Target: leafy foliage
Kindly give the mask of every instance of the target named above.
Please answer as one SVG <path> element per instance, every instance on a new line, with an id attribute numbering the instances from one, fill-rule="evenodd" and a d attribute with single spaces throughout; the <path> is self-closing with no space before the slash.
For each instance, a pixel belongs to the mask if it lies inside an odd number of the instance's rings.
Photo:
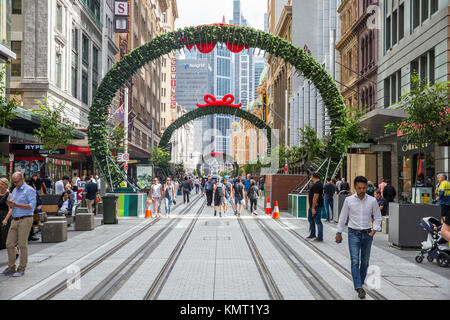
<path id="1" fill-rule="evenodd" d="M 125 135 L 125 130 L 123 127 L 117 126 L 117 127 L 113 129 L 108 138 L 109 144 L 109 149 L 117 154 L 119 153 L 123 153 L 124 151 L 124 145 L 123 147 Z"/>
<path id="2" fill-rule="evenodd" d="M 17 103 L 14 98 L 8 101 L 5 97 L 6 89 L 3 85 L 0 85 L 0 127 L 9 127 L 8 123 L 12 120 L 16 118 L 15 111 L 17 107 Z M 7 65 L 0 66 L 0 84 L 4 84 L 4 77 L 5 79 Z"/>
<path id="3" fill-rule="evenodd" d="M 163 168 L 165 167 L 169 167 L 170 155 L 170 154 L 163 149 L 158 147 L 154 147 L 156 148 L 150 148 L 150 152 L 151 156 L 149 162 L 154 165 L 154 166 Z"/>
<path id="4" fill-rule="evenodd" d="M 63 146 L 70 144 L 73 139 L 75 131 L 75 126 L 73 122 L 69 120 L 65 113 L 65 102 L 53 103 L 48 100 L 45 98 L 39 102 L 38 109 L 33 111 L 42 120 L 39 128 L 34 130 L 34 136 L 38 138 L 43 145 L 44 149 L 54 151 Z"/>

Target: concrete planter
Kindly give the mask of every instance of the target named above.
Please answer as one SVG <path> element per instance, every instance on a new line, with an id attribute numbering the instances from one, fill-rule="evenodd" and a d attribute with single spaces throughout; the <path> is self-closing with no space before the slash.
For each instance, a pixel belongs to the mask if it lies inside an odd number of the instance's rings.
<path id="1" fill-rule="evenodd" d="M 421 247 L 421 242 L 426 240 L 427 234 L 420 226 L 419 224 L 422 218 L 432 216 L 440 219 L 440 207 L 436 205 L 424 204 L 400 204 L 391 202 L 393 203 L 389 203 L 389 235 L 388 239 L 389 243 L 402 248 L 416 248 Z"/>

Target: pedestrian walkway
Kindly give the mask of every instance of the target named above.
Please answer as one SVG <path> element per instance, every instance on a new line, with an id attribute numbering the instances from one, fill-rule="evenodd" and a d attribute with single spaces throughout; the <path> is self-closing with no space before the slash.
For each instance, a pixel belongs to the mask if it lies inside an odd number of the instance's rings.
<path id="1" fill-rule="evenodd" d="M 44 248 L 30 254 L 29 265 L 23 278 L 0 277 L 0 299 L 49 299 L 66 300 L 89 299 L 150 299 L 227 300 L 269 300 L 276 291 L 276 298 L 291 300 L 337 299 L 350 300 L 358 299 L 349 276 L 350 266 L 347 239 L 345 233 L 343 244 L 334 243 L 335 224 L 324 223 L 324 242 L 316 243 L 303 239 L 308 233 L 308 222 L 304 219 L 294 219 L 282 211 L 279 223 L 259 210 L 257 217 L 252 216 L 244 209 L 240 221 L 229 208 L 227 217 L 213 217 L 213 208 L 204 206 L 205 197 L 193 198 L 188 208 L 183 203 L 176 206 L 171 218 L 160 219 L 120 218 L 117 225 L 99 225 L 92 231 L 74 234 L 65 242 L 51 245 L 36 243 L 31 246 Z M 400 255 L 386 244 L 387 236 L 377 232 L 371 256 L 371 265 L 379 267 L 381 273 L 380 284 L 367 299 L 450 299 L 450 270 L 434 266 L 438 272 L 431 271 L 432 265 L 426 267 Z M 67 279 L 75 277 L 81 271 L 80 281 L 66 284 Z M 6 250 L 0 253 L 1 262 L 6 260 Z M 152 287 L 158 289 L 149 295 Z"/>

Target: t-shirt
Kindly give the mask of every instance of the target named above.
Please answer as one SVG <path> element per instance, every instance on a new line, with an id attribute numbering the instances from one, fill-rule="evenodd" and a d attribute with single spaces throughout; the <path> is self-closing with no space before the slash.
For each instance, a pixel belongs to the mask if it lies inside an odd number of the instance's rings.
<path id="1" fill-rule="evenodd" d="M 248 193 L 249 198 L 253 200 L 258 198 L 258 194 L 259 188 L 255 185 L 254 185 L 249 188 Z"/>
<path id="2" fill-rule="evenodd" d="M 383 206 L 383 209 L 381 211 L 382 216 L 385 216 L 387 214 L 388 204 L 386 200 L 383 198 L 381 196 L 379 200 L 377 200 L 379 206 Z"/>
<path id="3" fill-rule="evenodd" d="M 317 181 L 311 188 L 309 191 L 309 203 L 310 207 L 312 207 L 314 194 L 319 194 L 319 198 L 318 199 L 317 204 L 319 207 L 323 207 L 323 185 L 321 181 Z"/>
<path id="4" fill-rule="evenodd" d="M 65 200 L 67 201 L 64 201 L 60 209 L 61 210 L 68 209 L 69 204 L 69 200 Z"/>
<path id="5" fill-rule="evenodd" d="M 87 183 L 85 187 L 86 197 L 87 200 L 94 200 L 96 199 L 96 195 L 98 191 L 98 187 L 96 183 L 90 182 L 88 183 Z"/>
<path id="6" fill-rule="evenodd" d="M 244 180 L 245 190 L 247 192 L 251 185 L 251 184 L 250 180 L 246 180 L 248 179 Z"/>
<path id="7" fill-rule="evenodd" d="M 55 194 L 60 195 L 65 191 L 64 184 L 62 180 L 60 180 L 55 183 Z"/>
<path id="8" fill-rule="evenodd" d="M 450 182 L 448 181 L 442 181 L 439 185 L 437 189 L 437 192 L 439 196 L 439 204 L 441 205 L 445 205 L 450 206 Z"/>
<path id="9" fill-rule="evenodd" d="M 72 180 L 72 186 L 77 186 L 77 182 L 81 179 L 78 177 L 73 177 Z"/>
<path id="10" fill-rule="evenodd" d="M 208 190 L 213 190 L 214 183 L 212 181 L 210 182 L 211 181 L 206 181 L 205 185 L 205 189 Z"/>
<path id="11" fill-rule="evenodd" d="M 239 198 L 243 198 L 243 193 L 244 185 L 241 183 L 237 183 L 235 186 L 235 197 Z"/>
<path id="12" fill-rule="evenodd" d="M 336 187 L 331 183 L 326 183 L 323 188 L 324 188 L 324 195 L 327 200 L 333 198 L 333 196 L 336 190 Z"/>
<path id="13" fill-rule="evenodd" d="M 42 186 L 42 180 L 39 178 L 35 180 L 33 178 L 32 181 L 32 186 L 38 191 L 40 191 Z"/>
<path id="14" fill-rule="evenodd" d="M 153 184 L 151 188 L 152 188 L 152 196 L 155 198 L 161 198 L 162 194 L 161 196 L 161 191 L 162 185 L 160 184 Z"/>

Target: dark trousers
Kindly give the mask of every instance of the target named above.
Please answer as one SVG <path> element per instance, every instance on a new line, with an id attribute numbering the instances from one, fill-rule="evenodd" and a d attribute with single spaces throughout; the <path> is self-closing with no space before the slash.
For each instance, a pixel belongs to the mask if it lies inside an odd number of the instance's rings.
<path id="1" fill-rule="evenodd" d="M 188 191 L 184 191 L 183 194 L 183 199 L 185 204 L 187 200 L 187 203 L 189 203 L 189 198 L 190 192 Z"/>
<path id="2" fill-rule="evenodd" d="M 322 211 L 322 207 L 317 206 L 316 209 L 316 213 L 313 217 L 312 212 L 312 208 L 308 208 L 308 218 L 309 226 L 310 236 L 315 237 L 316 235 L 316 226 L 317 224 L 318 233 L 317 238 L 319 239 L 323 239 L 323 225 L 321 221 Z"/>
<path id="3" fill-rule="evenodd" d="M 212 202 L 213 196 L 213 190 L 206 190 L 207 201 L 207 205 L 210 206 Z"/>
<path id="4" fill-rule="evenodd" d="M 250 199 L 250 210 L 252 213 L 254 209 L 256 212 L 257 208 L 257 198 L 255 199 Z"/>
<path id="5" fill-rule="evenodd" d="M 195 185 L 196 193 L 197 195 L 199 192 L 200 185 L 199 187 L 199 185 Z"/>
<path id="6" fill-rule="evenodd" d="M 11 223 L 11 218 L 10 218 L 6 226 L 0 225 L 0 249 L 6 249 L 6 241 L 8 233 Z M 0 218 L 2 222 L 5 218 L 7 214 L 7 211 L 0 211 Z"/>

